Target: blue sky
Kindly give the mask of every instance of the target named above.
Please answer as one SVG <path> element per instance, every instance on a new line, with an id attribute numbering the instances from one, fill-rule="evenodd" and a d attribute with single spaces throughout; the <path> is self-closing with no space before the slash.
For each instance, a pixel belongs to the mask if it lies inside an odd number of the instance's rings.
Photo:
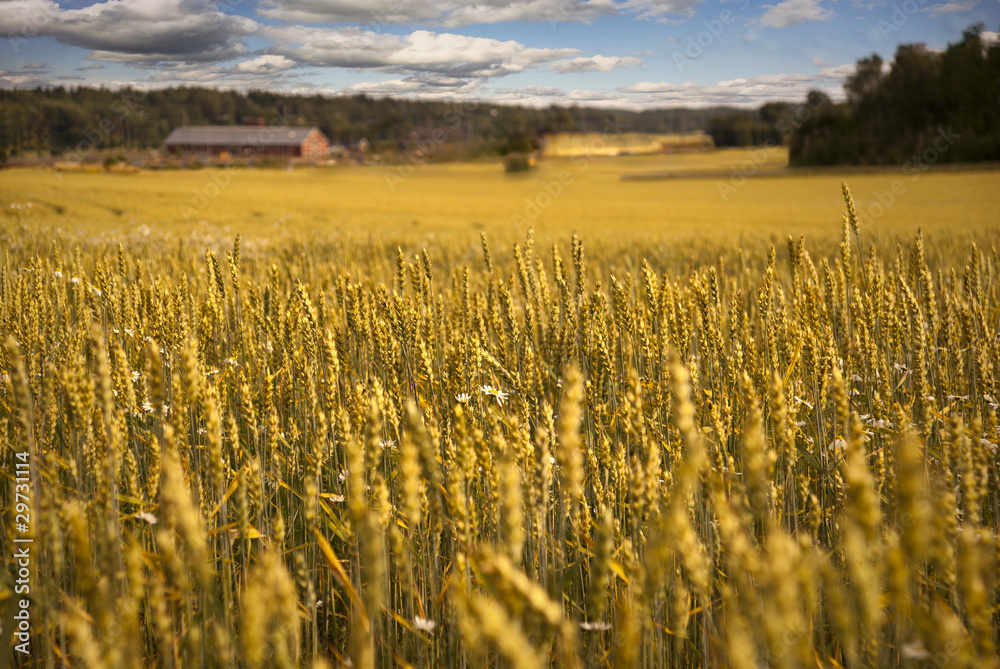
<path id="1" fill-rule="evenodd" d="M 821 89 L 840 100 L 843 82 L 858 59 L 876 52 L 889 61 L 899 44 L 919 42 L 938 50 L 959 39 L 963 30 L 978 21 L 985 25 L 984 39 L 995 40 L 1000 23 L 999 0 L 890 0 L 780 0 L 768 3 L 679 0 L 444 0 L 108 0 L 101 2 L 36 0 L 0 0 L 0 88 L 85 85 L 157 87 L 185 85 L 330 94 L 362 93 L 440 99 L 481 100 L 532 105 L 569 104 L 632 108 L 693 107 L 721 104 L 755 107 L 769 100 L 801 101 L 810 88 Z"/>

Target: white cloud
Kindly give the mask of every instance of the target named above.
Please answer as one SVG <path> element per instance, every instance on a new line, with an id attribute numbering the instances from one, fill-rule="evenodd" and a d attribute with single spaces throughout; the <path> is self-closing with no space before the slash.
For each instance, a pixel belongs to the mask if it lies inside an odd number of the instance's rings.
<path id="1" fill-rule="evenodd" d="M 936 4 L 921 10 L 921 11 L 928 12 L 931 17 L 936 18 L 948 14 L 968 11 L 973 9 L 980 4 L 980 0 L 966 0 L 958 2 L 951 2 Z"/>
<path id="2" fill-rule="evenodd" d="M 618 8 L 614 0 L 515 0 L 511 3 L 497 0 L 448 0 L 441 2 L 430 0 L 317 0 L 270 0 L 259 12 L 269 18 L 304 24 L 337 23 L 359 23 L 366 27 L 386 25 L 415 24 L 457 26 L 515 21 L 586 22 L 603 15 L 615 13 Z"/>
<path id="3" fill-rule="evenodd" d="M 55 19 L 60 10 L 57 4 L 48 0 L 8 0 L 3 3 L 0 13 L 0 35 L 12 38 L 29 38 L 41 34 L 43 29 Z"/>
<path id="4" fill-rule="evenodd" d="M 784 0 L 776 5 L 764 5 L 767 10 L 760 18 L 759 22 L 761 26 L 773 28 L 783 28 L 809 21 L 820 21 L 829 20 L 834 16 L 833 12 L 822 7 L 819 0 Z"/>
<path id="5" fill-rule="evenodd" d="M 422 30 L 403 36 L 384 34 L 352 28 L 331 29 L 295 26 L 270 27 L 263 32 L 283 46 L 271 50 L 297 62 L 318 66 L 369 69 L 398 73 L 432 73 L 463 77 L 496 77 L 524 71 L 551 61 L 577 55 L 578 49 L 548 49 L 530 48 L 516 41 L 505 41 L 448 33 L 438 33 Z"/>
<path id="6" fill-rule="evenodd" d="M 624 57 L 595 55 L 591 57 L 580 57 L 558 61 L 552 64 L 552 69 L 560 74 L 593 71 L 610 71 L 617 68 L 626 67 L 643 67 L 643 61 L 635 57 Z"/>
<path id="7" fill-rule="evenodd" d="M 450 99 L 475 89 L 478 84 L 457 78 L 445 77 L 408 77 L 403 79 L 395 79 L 378 82 L 361 82 L 348 87 L 346 92 L 379 95 L 403 95 L 427 98 L 441 98 Z"/>
<path id="8" fill-rule="evenodd" d="M 258 24 L 246 18 L 229 15 L 217 10 L 206 0 L 109 0 L 78 9 L 63 9 L 54 3 L 41 0 L 14 0 L 4 3 L 0 31 L 12 36 L 48 36 L 70 45 L 93 50 L 89 55 L 92 60 L 200 62 L 232 58 L 247 52 L 243 38 L 253 33 Z"/>
<path id="9" fill-rule="evenodd" d="M 980 33 L 980 39 L 983 44 L 988 46 L 1000 43 L 1000 33 L 996 32 L 988 31 L 984 31 Z"/>
<path id="10" fill-rule="evenodd" d="M 494 0 L 474 0 L 455 3 L 459 6 L 444 15 L 444 24 L 451 26 L 456 26 L 517 21 L 530 21 L 556 23 L 565 22 L 588 22 L 598 17 L 615 13 L 618 8 L 613 0 L 519 0 L 512 2 L 501 2 Z"/>
<path id="11" fill-rule="evenodd" d="M 51 82 L 47 80 L 33 75 L 16 73 L 5 70 L 0 70 L 0 88 L 6 88 L 10 89 L 19 88 L 34 88 L 38 87 L 47 88 L 52 86 Z"/>
<path id="12" fill-rule="evenodd" d="M 853 65 L 845 65 L 832 68 L 828 68 L 815 75 L 801 74 L 774 74 L 720 81 L 710 86 L 704 86 L 690 82 L 680 83 L 664 82 L 643 82 L 617 90 L 630 94 L 633 105 L 640 107 L 704 107 L 724 105 L 753 108 L 769 101 L 803 102 L 808 92 L 814 89 L 824 90 L 834 100 L 844 99 L 841 83 L 843 78 L 853 72 Z"/>
<path id="13" fill-rule="evenodd" d="M 252 74 L 269 74 L 289 69 L 296 65 L 295 61 L 280 55 L 269 54 L 260 56 L 251 60 L 239 63 L 234 69 L 238 72 Z"/>
<path id="14" fill-rule="evenodd" d="M 665 17 L 672 16 L 691 17 L 694 13 L 694 8 L 704 0 L 627 0 L 622 8 L 636 14 L 637 19 L 654 19 L 666 22 L 673 22 Z"/>

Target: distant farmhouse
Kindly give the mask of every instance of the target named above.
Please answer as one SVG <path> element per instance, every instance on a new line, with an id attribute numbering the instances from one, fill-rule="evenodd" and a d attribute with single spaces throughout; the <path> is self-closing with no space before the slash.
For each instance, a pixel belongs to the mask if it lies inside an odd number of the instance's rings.
<path id="1" fill-rule="evenodd" d="M 248 126 L 184 126 L 174 129 L 163 143 L 168 155 L 189 154 L 220 158 L 234 158 L 260 156 L 279 156 L 293 158 L 321 158 L 329 155 L 329 140 L 317 127 L 301 127 L 252 125 Z"/>

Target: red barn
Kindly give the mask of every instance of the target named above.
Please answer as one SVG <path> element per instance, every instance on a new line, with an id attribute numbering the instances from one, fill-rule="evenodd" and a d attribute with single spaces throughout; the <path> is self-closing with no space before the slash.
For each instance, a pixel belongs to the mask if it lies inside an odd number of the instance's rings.
<path id="1" fill-rule="evenodd" d="M 329 139 L 316 127 L 264 126 L 183 126 L 173 130 L 163 143 L 167 153 L 173 155 L 181 153 L 220 157 L 282 156 L 286 157 L 317 158 L 328 156 L 329 151 Z"/>

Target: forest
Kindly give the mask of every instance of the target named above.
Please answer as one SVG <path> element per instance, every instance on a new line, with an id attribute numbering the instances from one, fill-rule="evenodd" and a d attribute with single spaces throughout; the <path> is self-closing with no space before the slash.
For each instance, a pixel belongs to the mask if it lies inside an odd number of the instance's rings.
<path id="1" fill-rule="evenodd" d="M 887 64 L 877 53 L 857 62 L 856 73 L 845 82 L 846 101 L 837 104 L 821 92 L 811 91 L 806 107 L 809 112 L 791 136 L 789 149 L 791 165 L 903 165 L 1000 160 L 1000 42 L 984 43 L 981 37 L 983 25 L 974 25 L 964 31 L 961 40 L 942 51 L 935 51 L 921 44 L 900 45 L 892 61 Z"/>

